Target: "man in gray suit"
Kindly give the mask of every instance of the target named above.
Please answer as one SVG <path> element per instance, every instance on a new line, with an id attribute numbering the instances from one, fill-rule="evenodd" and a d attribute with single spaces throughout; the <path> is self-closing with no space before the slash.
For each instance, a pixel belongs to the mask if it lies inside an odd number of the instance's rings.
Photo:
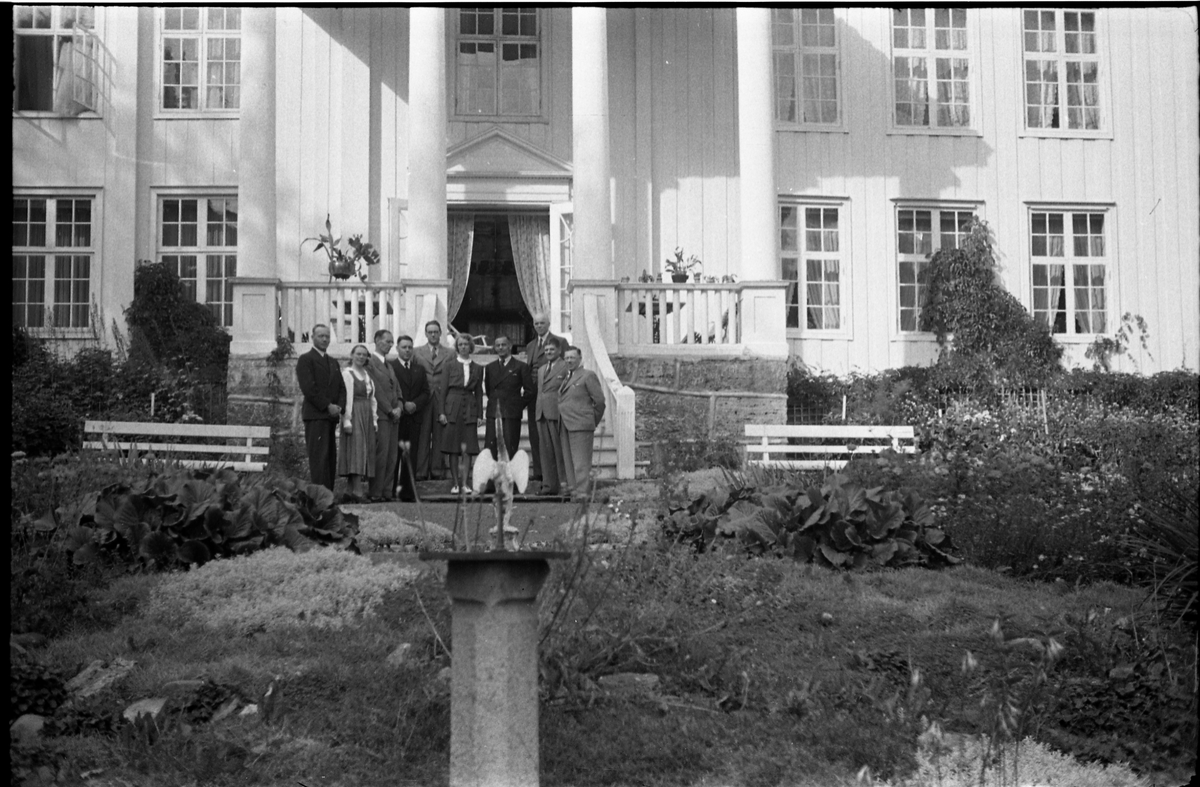
<path id="1" fill-rule="evenodd" d="M 444 455 L 440 452 L 442 426 L 438 421 L 433 402 L 440 401 L 441 393 L 445 386 L 447 365 L 453 361 L 455 351 L 441 345 L 442 330 L 439 321 L 431 320 L 425 326 L 425 333 L 428 343 L 415 349 L 415 361 L 425 369 L 430 390 L 431 405 L 422 412 L 420 433 L 416 454 L 415 474 L 418 481 L 430 478 L 441 478 L 443 474 Z"/>
<path id="2" fill-rule="evenodd" d="M 540 312 L 532 315 L 536 337 L 525 346 L 525 362 L 530 368 L 531 379 L 536 383 L 539 370 L 548 362 L 545 348 L 549 339 L 556 338 L 549 330 L 550 320 L 546 314 Z M 536 385 L 527 408 L 532 465 L 530 479 L 536 481 L 544 481 L 541 466 L 540 435 L 536 426 L 537 422 L 536 398 L 539 392 Z"/>
<path id="3" fill-rule="evenodd" d="M 595 431 L 602 421 L 606 406 L 603 385 L 595 373 L 581 367 L 582 355 L 578 347 L 568 347 L 564 356 L 567 370 L 559 389 L 558 404 L 560 435 L 567 487 L 564 492 L 577 496 L 586 496 L 590 490 Z"/>
<path id="4" fill-rule="evenodd" d="M 394 499 L 395 479 L 399 455 L 398 428 L 404 405 L 401 387 L 387 361 L 387 356 L 394 344 L 391 332 L 381 328 L 374 335 L 374 348 L 367 367 L 367 372 L 374 384 L 374 393 L 377 405 L 378 419 L 375 442 L 375 474 L 370 481 L 368 495 L 371 502 Z"/>
<path id="5" fill-rule="evenodd" d="M 547 362 L 539 369 L 537 379 L 536 423 L 541 443 L 540 461 L 543 481 L 539 493 L 543 495 L 558 495 L 562 493 L 561 483 L 566 473 L 561 447 L 560 427 L 558 406 L 559 390 L 566 373 L 566 365 L 558 356 L 563 343 L 559 337 L 549 337 L 545 346 Z"/>

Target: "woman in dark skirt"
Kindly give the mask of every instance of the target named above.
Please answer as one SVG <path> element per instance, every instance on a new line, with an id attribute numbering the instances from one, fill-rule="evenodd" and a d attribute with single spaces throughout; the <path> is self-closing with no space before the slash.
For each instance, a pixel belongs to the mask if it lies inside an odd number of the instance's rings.
<path id="1" fill-rule="evenodd" d="M 483 367 L 472 363 L 471 356 L 474 346 L 473 338 L 467 334 L 458 334 L 456 341 L 457 358 L 447 365 L 447 382 L 441 393 L 439 401 L 439 421 L 443 426 L 441 451 L 448 456 L 453 482 L 452 494 L 458 494 L 462 490 L 469 489 L 471 473 L 471 458 L 479 453 L 477 430 L 483 423 L 482 397 L 483 393 Z M 465 451 L 467 455 L 465 476 L 460 478 L 459 455 Z"/>

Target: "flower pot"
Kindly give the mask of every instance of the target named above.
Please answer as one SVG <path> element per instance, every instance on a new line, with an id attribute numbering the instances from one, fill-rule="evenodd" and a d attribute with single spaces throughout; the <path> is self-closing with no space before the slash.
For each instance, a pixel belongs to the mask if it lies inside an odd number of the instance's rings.
<path id="1" fill-rule="evenodd" d="M 356 269 L 354 264 L 348 261 L 330 261 L 328 268 L 330 277 L 341 280 L 345 280 L 356 274 Z"/>
<path id="2" fill-rule="evenodd" d="M 677 283 L 685 283 L 689 280 L 689 275 L 685 272 L 681 273 L 672 273 L 671 276 L 672 282 Z"/>

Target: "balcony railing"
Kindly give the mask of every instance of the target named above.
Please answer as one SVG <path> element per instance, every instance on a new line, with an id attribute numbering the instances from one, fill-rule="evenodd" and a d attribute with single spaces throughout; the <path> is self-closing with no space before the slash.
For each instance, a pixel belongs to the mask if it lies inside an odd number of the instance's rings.
<path id="1" fill-rule="evenodd" d="M 402 331 L 404 285 L 392 283 L 332 282 L 328 283 L 299 282 L 279 283 L 277 288 L 280 320 L 280 335 L 286 335 L 295 343 L 307 344 L 310 340 L 309 333 L 314 325 L 323 323 L 330 326 L 333 345 L 363 343 L 370 345 L 375 332 L 380 329 L 386 329 L 398 336 Z"/>
<path id="2" fill-rule="evenodd" d="M 682 345 L 735 345 L 741 343 L 740 306 L 742 285 L 735 283 L 639 283 L 623 282 L 618 285 L 618 345 L 623 349 L 651 345 L 665 346 Z"/>

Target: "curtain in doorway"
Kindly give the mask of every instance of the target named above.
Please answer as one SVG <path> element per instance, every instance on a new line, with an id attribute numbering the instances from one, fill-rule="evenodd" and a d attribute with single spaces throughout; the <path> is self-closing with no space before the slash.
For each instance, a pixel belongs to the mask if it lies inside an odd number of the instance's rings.
<path id="1" fill-rule="evenodd" d="M 549 316 L 551 301 L 551 292 L 549 272 L 550 250 L 549 215 L 510 214 L 508 218 L 511 243 L 520 292 L 531 315 L 543 314 Z"/>
<path id="2" fill-rule="evenodd" d="M 449 321 L 455 318 L 461 306 L 467 286 L 473 246 L 474 220 L 474 213 L 449 213 L 448 218 L 448 270 L 450 281 L 447 315 Z"/>

